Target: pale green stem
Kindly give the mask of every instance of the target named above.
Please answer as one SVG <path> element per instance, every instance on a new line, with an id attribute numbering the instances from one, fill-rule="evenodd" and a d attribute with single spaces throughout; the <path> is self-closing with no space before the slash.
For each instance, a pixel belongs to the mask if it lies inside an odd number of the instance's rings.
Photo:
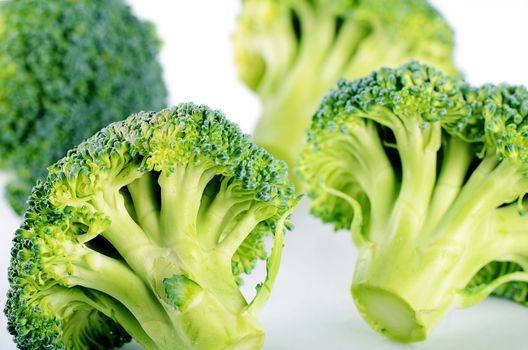
<path id="1" fill-rule="evenodd" d="M 127 257 L 135 250 L 144 247 L 148 247 L 152 245 L 149 238 L 128 214 L 124 205 L 123 196 L 118 192 L 105 194 L 101 193 L 94 195 L 92 203 L 96 209 L 108 216 L 111 222 L 110 227 L 100 234 L 107 239 L 128 262 Z M 111 198 L 111 203 L 106 201 Z"/>
<path id="2" fill-rule="evenodd" d="M 190 240 L 195 240 L 197 237 L 197 221 L 201 203 L 202 196 L 207 185 L 218 172 L 218 168 L 214 166 L 206 167 L 188 166 L 186 167 L 179 167 L 172 173 L 166 172 L 162 172 L 159 177 L 158 181 L 161 191 L 160 223 L 162 236 L 163 246 L 168 247 L 174 247 L 179 241 Z"/>
<path id="3" fill-rule="evenodd" d="M 368 244 L 369 244 L 368 239 L 364 236 L 363 229 L 363 218 L 361 206 L 355 199 L 351 197 L 340 191 L 330 188 L 323 184 L 322 185 L 323 190 L 345 200 L 352 207 L 354 212 L 354 216 L 350 228 L 352 240 L 356 247 L 361 248 Z"/>
<path id="4" fill-rule="evenodd" d="M 273 22 L 273 26 L 267 29 L 265 33 L 259 33 L 258 37 L 252 36 L 251 41 L 254 50 L 261 53 L 265 63 L 265 71 L 256 91 L 263 100 L 267 100 L 273 96 L 281 84 L 283 79 L 289 72 L 296 56 L 298 54 L 299 46 L 290 20 L 289 9 L 282 8 L 280 13 Z M 245 64 L 251 65 L 251 62 Z"/>
<path id="5" fill-rule="evenodd" d="M 489 296 L 496 289 L 501 285 L 510 282 L 514 281 L 521 282 L 528 282 L 528 273 L 524 272 L 513 272 L 499 277 L 494 280 L 477 291 L 468 292 L 462 289 L 458 294 L 455 303 L 456 307 L 464 308 L 469 307 L 481 302 Z"/>
<path id="6" fill-rule="evenodd" d="M 433 132 L 427 137 L 423 137 L 423 131 L 419 128 L 417 119 L 415 122 L 407 122 L 411 125 L 406 125 L 407 131 L 404 136 L 395 132 L 402 168 L 402 179 L 400 191 L 394 206 L 388 225 L 391 229 L 387 232 L 373 232 L 371 241 L 379 243 L 384 240 L 391 239 L 397 236 L 402 244 L 413 244 L 414 237 L 420 236 L 426 217 L 427 209 L 429 205 L 434 187 L 436 176 L 437 151 L 439 146 L 441 131 L 440 125 L 429 125 Z"/>
<path id="7" fill-rule="evenodd" d="M 161 189 L 161 199 L 160 220 L 161 234 L 163 242 L 167 246 L 169 240 L 173 246 L 175 239 L 192 238 L 195 236 L 195 228 L 193 227 L 194 221 L 190 220 L 190 206 L 196 206 L 196 204 L 188 201 L 196 202 L 200 198 L 194 193 L 195 187 L 192 183 L 194 179 L 195 185 L 197 181 L 197 176 L 191 176 L 188 183 L 187 167 L 177 167 L 173 173 L 167 172 L 162 172 L 158 178 L 158 182 Z"/>
<path id="8" fill-rule="evenodd" d="M 317 104 L 329 86 L 320 87 L 320 76 L 316 74 L 306 74 L 307 71 L 312 71 L 323 63 L 327 48 L 332 44 L 334 27 L 333 17 L 328 15 L 325 11 L 315 12 L 313 8 L 303 2 L 293 2 L 292 7 L 302 18 L 301 25 L 302 39 L 292 66 L 277 80 L 281 83 L 271 89 L 272 93 L 268 93 L 264 90 L 259 90 L 264 109 L 254 132 L 254 141 L 265 148 L 278 158 L 284 160 L 292 167 L 304 144 L 304 132 L 310 121 L 309 117 L 315 110 Z M 296 187 L 300 188 L 301 184 L 296 181 Z M 279 124 L 284 126 L 280 128 L 275 127 Z"/>
<path id="9" fill-rule="evenodd" d="M 124 328 L 128 334 L 142 345 L 148 350 L 164 350 L 151 339 L 150 335 L 146 332 L 133 314 L 125 307 L 115 299 L 107 295 L 96 290 L 92 290 L 86 291 L 81 288 L 66 288 L 58 286 L 54 286 L 51 290 L 47 291 L 47 295 L 42 297 L 41 304 L 48 304 L 55 310 L 62 310 L 60 312 L 69 312 L 72 305 L 76 303 L 82 303 L 90 306 L 108 317 L 112 319 Z M 87 291 L 91 296 L 85 295 Z M 63 327 L 68 327 L 67 323 Z"/>
<path id="10" fill-rule="evenodd" d="M 263 202 L 255 202 L 238 220 L 234 227 L 227 227 L 227 230 L 221 236 L 221 240 L 218 246 L 218 249 L 226 254 L 226 255 L 231 257 L 246 238 L 250 234 L 257 224 L 270 218 L 276 213 L 276 208 L 273 203 Z"/>
<path id="11" fill-rule="evenodd" d="M 128 185 L 128 189 L 131 195 L 138 222 L 141 227 L 149 236 L 153 241 L 159 244 L 161 243 L 159 220 L 159 206 L 158 199 L 156 196 L 156 184 L 151 173 L 145 173 L 143 176 L 129 184 Z"/>
<path id="12" fill-rule="evenodd" d="M 73 262 L 71 274 L 64 278 L 70 287 L 80 286 L 100 291 L 115 298 L 129 310 L 139 322 L 144 330 L 162 349 L 172 346 L 180 347 L 186 344 L 182 341 L 186 338 L 181 334 L 168 339 L 163 335 L 174 333 L 174 328 L 168 316 L 156 297 L 149 288 L 126 264 L 98 253 L 91 253 L 87 252 L 77 261 Z"/>
<path id="13" fill-rule="evenodd" d="M 277 223 L 277 226 L 274 235 L 274 244 L 270 255 L 266 262 L 266 270 L 267 272 L 265 281 L 261 285 L 254 298 L 249 305 L 248 308 L 249 313 L 255 316 L 258 316 L 269 299 L 271 291 L 274 285 L 279 269 L 281 260 L 283 244 L 284 230 L 285 223 L 292 211 L 294 207 L 293 207 L 284 214 Z"/>
<path id="14" fill-rule="evenodd" d="M 333 86 L 338 78 L 351 78 L 346 75 L 346 68 L 355 55 L 361 43 L 371 32 L 371 28 L 364 21 L 363 23 L 352 19 L 347 19 L 340 30 L 338 37 L 334 41 L 333 45 L 330 49 L 321 72 L 321 76 L 325 81 L 325 85 Z M 363 74 L 369 74 L 365 70 Z"/>
<path id="15" fill-rule="evenodd" d="M 343 165 L 340 166 L 333 161 L 332 164 L 335 168 L 328 174 L 328 178 L 338 177 L 343 171 L 347 173 L 344 177 L 346 179 L 356 179 L 369 198 L 370 204 L 370 216 L 371 232 L 379 232 L 384 226 L 388 219 L 395 192 L 395 175 L 391 165 L 375 131 L 368 124 L 365 131 L 362 127 L 356 129 L 349 137 L 345 138 L 338 136 L 330 141 L 330 147 L 325 147 L 331 150 L 336 150 L 335 154 L 330 153 L 330 158 L 339 160 Z M 338 187 L 328 180 L 327 184 L 331 187 Z M 339 184 L 339 188 L 343 188 L 345 184 Z M 325 159 L 324 154 L 319 158 Z M 331 173 L 335 174 L 333 177 Z"/>
<path id="16" fill-rule="evenodd" d="M 111 187 L 117 191 L 121 188 L 129 184 L 139 178 L 144 174 L 138 170 L 137 166 L 133 165 L 129 165 L 122 169 L 119 173 L 112 177 L 111 184 L 107 187 Z"/>
<path id="17" fill-rule="evenodd" d="M 524 212 L 520 212 L 518 206 L 512 203 L 506 206 L 498 208 L 494 210 L 490 225 L 496 234 L 498 235 L 498 239 L 507 244 L 500 244 L 505 246 L 504 251 L 513 256 L 519 255 L 515 259 L 519 259 L 523 260 L 523 266 L 528 268 L 528 254 L 526 253 L 528 250 L 528 216 Z"/>
<path id="18" fill-rule="evenodd" d="M 292 6 L 299 15 L 301 19 L 301 39 L 299 53 L 294 67 L 292 73 L 295 74 L 305 73 L 307 69 L 312 70 L 322 64 L 332 44 L 334 39 L 335 21 L 333 16 L 324 8 L 315 9 L 310 7 L 303 1 L 296 1 Z"/>
<path id="19" fill-rule="evenodd" d="M 380 50 L 379 47 L 385 45 L 381 44 L 382 40 L 379 37 L 371 34 L 376 30 L 372 30 L 370 34 L 359 44 L 354 55 L 343 70 L 342 75 L 348 80 L 356 79 L 368 76 L 370 72 L 377 70 L 383 67 L 395 68 L 409 61 L 413 57 L 410 57 L 406 49 L 406 47 L 397 42 L 386 43 L 386 47 L 391 47 L 386 51 Z"/>
<path id="20" fill-rule="evenodd" d="M 515 199 L 520 193 L 524 193 L 528 188 L 528 183 L 523 177 L 519 170 L 517 165 L 504 160 L 497 164 L 496 155 L 490 155 L 485 158 L 475 170 L 460 192 L 456 199 L 445 214 L 441 221 L 446 225 L 439 226 L 426 237 L 430 243 L 435 240 L 439 240 L 444 241 L 449 240 L 464 241 L 469 244 L 471 238 L 466 236 L 465 231 L 476 225 L 485 218 L 492 214 L 496 208 Z"/>
<path id="21" fill-rule="evenodd" d="M 235 218 L 242 210 L 246 210 L 254 198 L 254 193 L 236 193 L 238 184 L 230 184 L 230 178 L 225 178 L 220 182 L 220 187 L 212 200 L 206 205 L 202 204 L 198 215 L 197 226 L 198 237 L 203 248 L 206 250 L 212 249 L 218 244 L 222 231 L 226 224 L 232 222 Z"/>
<path id="22" fill-rule="evenodd" d="M 224 232 L 228 226 L 237 220 L 237 216 L 248 210 L 252 204 L 253 199 L 248 199 L 239 203 L 238 203 L 231 198 L 224 202 L 220 201 L 216 202 L 214 206 L 207 209 L 205 213 L 200 216 L 203 218 L 203 222 L 199 222 L 198 230 L 200 238 L 201 245 L 205 250 L 212 249 L 217 246 Z M 227 205 L 227 203 L 235 203 L 231 206 Z"/>
<path id="23" fill-rule="evenodd" d="M 464 182 L 466 174 L 473 158 L 470 145 L 457 137 L 450 137 L 445 148 L 445 153 L 440 172 L 428 210 L 426 222 L 424 226 L 425 231 L 431 230 L 439 223 L 446 212 L 459 194 Z"/>

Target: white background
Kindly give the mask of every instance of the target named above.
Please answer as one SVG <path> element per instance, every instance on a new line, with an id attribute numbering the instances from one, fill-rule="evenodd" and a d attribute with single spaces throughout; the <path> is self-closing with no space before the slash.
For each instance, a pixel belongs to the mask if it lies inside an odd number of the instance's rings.
<path id="1" fill-rule="evenodd" d="M 271 299 L 261 317 L 267 334 L 265 349 L 336 349 L 377 349 L 472 350 L 527 349 L 525 335 L 528 330 L 528 309 L 502 300 L 491 299 L 470 309 L 452 312 L 426 342 L 410 345 L 393 343 L 374 333 L 363 323 L 354 307 L 348 291 L 354 262 L 355 251 L 347 233 L 335 233 L 307 214 L 308 207 L 306 199 L 294 214 L 295 230 L 287 235 L 282 266 Z M 239 7 L 239 0 L 197 0 L 191 1 L 129 0 L 137 15 L 155 22 L 164 43 L 161 56 L 166 81 L 169 87 L 171 104 L 187 101 L 202 103 L 221 109 L 247 133 L 251 131 L 260 110 L 259 101 L 236 78 L 229 39 Z M 433 4 L 441 11 L 456 31 L 457 50 L 456 61 L 471 84 L 507 82 L 528 85 L 528 0 L 433 0 Z M 6 272 L 9 261 L 10 242 L 14 231 L 20 222 L 2 198 L 0 202 L 0 305 L 4 306 L 7 287 Z M 0 350 L 16 349 L 5 329 L 6 319 L 0 314 Z M 247 282 L 244 292 L 251 295 L 252 285 Z M 1 175 L 0 179 L 1 193 L 7 175 Z M 138 345 L 130 344 L 126 349 L 141 349 Z"/>

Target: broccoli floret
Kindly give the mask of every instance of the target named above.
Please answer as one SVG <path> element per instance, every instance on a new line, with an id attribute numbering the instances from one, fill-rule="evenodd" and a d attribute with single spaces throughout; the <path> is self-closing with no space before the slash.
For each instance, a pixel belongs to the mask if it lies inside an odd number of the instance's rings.
<path id="1" fill-rule="evenodd" d="M 184 104 L 155 113 L 142 112 L 108 126 L 69 152 L 67 156 L 50 167 L 48 177 L 33 189 L 23 224 L 16 233 L 9 272 L 10 289 L 5 310 L 10 331 L 20 349 L 107 349 L 121 344 L 132 337 L 148 349 L 206 349 L 259 348 L 265 338 L 257 317 L 266 302 L 278 271 L 282 251 L 283 229 L 289 227 L 289 214 L 297 200 L 294 189 L 289 183 L 286 163 L 276 160 L 266 151 L 257 146 L 220 112 L 192 104 Z M 250 272 L 258 259 L 267 259 L 267 275 L 252 301 L 247 303 L 239 289 L 241 274 Z M 264 241 L 266 237 L 274 238 L 271 253 L 267 256 Z"/>
<path id="2" fill-rule="evenodd" d="M 293 167 L 304 144 L 305 129 L 309 126 L 311 115 L 326 92 L 342 77 L 349 79 L 361 77 L 383 66 L 395 67 L 413 59 L 441 68 L 447 72 L 455 74 L 453 63 L 453 33 L 441 15 L 424 0 L 337 0 L 243 0 L 243 6 L 233 38 L 236 62 L 241 80 L 260 97 L 264 109 L 254 131 L 254 141 Z"/>
<path id="3" fill-rule="evenodd" d="M 151 23 L 141 21 L 133 15 L 131 9 L 122 0 L 52 0 L 46 1 L 32 0 L 0 1 L 0 153 L 2 157 L 2 167 L 14 173 L 7 189 L 8 200 L 16 212 L 21 214 L 27 206 L 26 201 L 36 180 L 46 176 L 46 167 L 61 158 L 65 152 L 108 124 L 139 110 L 158 110 L 166 106 L 167 93 L 162 77 L 161 67 L 157 60 L 160 42 Z"/>
<path id="4" fill-rule="evenodd" d="M 433 327 L 454 307 L 467 307 L 484 299 L 494 291 L 499 295 L 526 303 L 528 274 L 528 236 L 524 227 L 528 224 L 524 196 L 528 191 L 528 91 L 522 87 L 486 85 L 480 88 L 469 87 L 459 80 L 448 78 L 435 69 L 413 62 L 396 69 L 382 69 L 354 82 L 342 80 L 324 99 L 314 116 L 308 135 L 308 143 L 301 157 L 299 172 L 309 188 L 313 214 L 340 229 L 350 229 L 358 254 L 351 290 L 356 305 L 367 322 L 380 333 L 399 341 L 419 341 L 427 337 Z"/>

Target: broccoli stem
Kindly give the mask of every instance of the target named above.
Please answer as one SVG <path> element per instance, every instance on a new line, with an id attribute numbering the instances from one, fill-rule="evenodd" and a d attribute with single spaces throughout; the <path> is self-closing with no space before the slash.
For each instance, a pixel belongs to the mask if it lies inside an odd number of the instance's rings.
<path id="1" fill-rule="evenodd" d="M 164 245 L 169 246 L 175 245 L 177 240 L 192 239 L 195 232 L 196 219 L 198 211 L 199 201 L 201 194 L 198 190 L 198 185 L 201 174 L 198 170 L 195 174 L 190 167 L 179 167 L 172 173 L 161 173 L 158 180 L 161 191 L 161 200 L 160 223 L 162 231 L 162 240 Z"/>
<path id="2" fill-rule="evenodd" d="M 342 199 L 346 202 L 352 207 L 353 211 L 353 218 L 350 229 L 351 233 L 351 237 L 353 242 L 358 248 L 362 248 L 370 243 L 364 233 L 364 229 L 363 224 L 364 221 L 362 208 L 358 201 L 357 201 L 352 197 L 341 191 L 328 187 L 323 184 L 323 189 L 328 192 Z"/>
<path id="3" fill-rule="evenodd" d="M 342 75 L 349 79 L 358 79 L 374 69 L 385 66 L 395 67 L 404 63 L 414 56 L 409 52 L 409 48 L 403 45 L 397 40 L 390 41 L 384 36 L 376 35 L 377 29 L 371 27 L 356 50 L 354 56 L 348 61 L 346 66 L 342 71 Z M 386 47 L 386 50 L 380 50 L 380 47 Z"/>
<path id="4" fill-rule="evenodd" d="M 389 233 L 386 228 L 381 227 L 382 231 L 372 232 L 369 236 L 374 243 L 381 244 L 387 240 L 387 236 L 392 237 L 403 234 L 401 244 L 412 244 L 414 237 L 420 235 L 435 183 L 436 173 L 437 151 L 440 146 L 441 134 L 440 125 L 429 125 L 425 131 L 420 128 L 416 119 L 410 119 L 406 123 L 392 125 L 398 147 L 402 171 L 402 177 L 400 190 L 387 225 Z"/>
<path id="5" fill-rule="evenodd" d="M 153 179 L 145 174 L 128 187 L 138 222 L 128 213 L 124 197 L 118 190 L 110 189 L 94 196 L 92 203 L 95 208 L 107 215 L 111 224 L 102 234 L 117 250 L 128 266 L 122 264 L 130 278 L 122 279 L 126 272 L 116 269 L 115 274 L 102 268 L 101 273 L 106 275 L 110 287 L 113 280 L 135 280 L 138 288 L 120 287 L 124 291 L 137 289 L 143 286 L 151 297 L 153 305 L 143 309 L 159 311 L 147 332 L 155 343 L 164 348 L 186 348 L 187 344 L 197 344 L 196 349 L 225 348 L 239 344 L 245 344 L 252 347 L 261 346 L 264 336 L 255 314 L 248 311 L 248 304 L 239 290 L 231 270 L 231 258 L 240 245 L 258 223 L 271 217 L 276 213 L 276 208 L 268 202 L 258 202 L 251 196 L 236 193 L 237 189 L 228 186 L 228 180 L 223 181 L 217 193 L 208 193 L 214 197 L 204 209 L 201 200 L 208 184 L 216 173 L 206 166 L 199 168 L 182 167 L 169 174 L 160 173 L 158 183 L 160 188 L 161 208 L 157 209 L 153 202 L 154 195 L 145 196 L 149 199 L 145 204 L 138 200 L 148 191 L 153 191 Z M 201 290 L 184 309 L 172 303 L 164 282 L 175 276 L 183 276 L 194 283 Z M 95 278 L 90 270 L 78 268 L 79 278 L 70 282 L 94 289 L 98 285 L 84 285 Z M 226 215 L 233 220 L 229 223 L 210 222 L 204 226 L 197 226 L 197 216 L 210 216 Z M 119 289 L 102 291 L 114 296 L 127 307 L 132 302 L 126 295 L 119 298 Z M 181 334 L 165 330 L 165 326 L 181 330 Z M 164 334 L 175 334 L 172 340 L 164 339 Z M 199 229 L 212 230 L 213 234 L 200 232 Z M 149 320 L 139 319 L 140 323 L 149 325 Z M 199 237 L 204 237 L 207 245 L 202 245 Z M 252 205 L 241 208 L 246 202 Z M 276 275 L 276 261 L 273 266 Z"/>
<path id="6" fill-rule="evenodd" d="M 443 216 L 455 200 L 461 189 L 468 169 L 473 158 L 471 145 L 457 137 L 450 137 L 446 142 L 442 165 L 428 211 L 427 216 L 427 220 L 424 226 L 427 230 L 437 225 Z"/>
<path id="7" fill-rule="evenodd" d="M 159 224 L 159 218 L 160 212 L 158 200 L 156 197 L 156 184 L 151 173 L 146 173 L 135 181 L 129 183 L 127 187 L 130 193 L 138 220 L 138 224 L 147 232 L 149 232 L 151 239 L 157 243 L 161 243 L 161 234 Z"/>
<path id="8" fill-rule="evenodd" d="M 517 165 L 507 160 L 499 161 L 496 154 L 487 155 L 476 168 L 472 175 L 457 193 L 455 185 L 445 197 L 452 200 L 452 204 L 437 221 L 435 226 L 423 219 L 425 214 L 433 206 L 438 206 L 434 196 L 430 203 L 431 194 L 440 192 L 447 182 L 439 181 L 434 188 L 429 181 L 435 179 L 435 152 L 422 152 L 424 157 L 415 158 L 403 148 L 401 154 L 403 169 L 422 169 L 413 173 L 404 171 L 400 194 L 394 206 L 393 215 L 387 226 L 388 233 L 381 235 L 384 239 L 361 249 L 352 284 L 352 293 L 361 315 L 379 332 L 391 338 L 401 341 L 417 341 L 425 339 L 430 331 L 444 316 L 447 311 L 456 306 L 467 306 L 491 293 L 495 289 L 475 290 L 471 296 L 464 289 L 479 270 L 492 261 L 504 261 L 506 252 L 511 252 L 511 242 L 516 240 L 510 234 L 496 230 L 511 212 L 499 207 L 514 200 L 516 195 L 528 191 L 528 183 Z M 447 180 L 451 177 L 459 183 L 468 167 L 468 162 L 449 156 L 449 150 L 442 167 Z M 501 278 L 492 283 L 494 287 L 513 280 L 526 280 L 527 274 L 514 273 Z M 509 241 L 504 235 L 512 237 Z"/>
<path id="9" fill-rule="evenodd" d="M 528 273 L 524 272 L 510 272 L 512 273 L 502 274 L 494 280 L 487 284 L 482 287 L 478 287 L 468 292 L 464 290 L 459 293 L 457 303 L 457 307 L 469 307 L 481 302 L 496 290 L 500 286 L 506 283 L 511 282 L 528 282 Z"/>
<path id="10" fill-rule="evenodd" d="M 276 213 L 276 208 L 265 202 L 258 202 L 252 204 L 250 208 L 244 213 L 240 217 L 235 225 L 227 231 L 224 235 L 225 236 L 219 244 L 218 249 L 227 256 L 232 257 L 238 248 L 259 222 L 267 220 Z"/>
<path id="11" fill-rule="evenodd" d="M 333 44 L 325 61 L 321 74 L 322 79 L 330 77 L 334 80 L 338 77 L 354 78 L 367 72 L 374 67 L 371 61 L 366 61 L 369 67 L 364 67 L 365 62 L 361 62 L 361 69 L 357 70 L 361 73 L 356 73 L 352 76 L 346 69 L 351 61 L 354 61 L 354 57 L 357 53 L 361 46 L 360 43 L 368 37 L 372 31 L 369 24 L 350 19 L 345 22 Z M 328 84 L 333 84 L 336 82 L 328 79 Z M 354 62 L 354 66 L 359 62 Z"/>
<path id="12" fill-rule="evenodd" d="M 373 137 L 377 132 L 372 124 L 367 124 L 364 126 L 358 126 L 347 138 L 338 136 L 330 141 L 331 146 L 328 151 L 330 156 L 335 156 L 339 155 L 338 159 L 343 162 L 342 169 L 354 169 L 354 176 L 358 179 L 359 183 L 369 198 L 372 212 L 377 217 L 373 218 L 373 222 L 387 220 L 386 216 L 389 209 L 388 203 L 392 202 L 387 197 L 393 195 L 395 188 L 395 175 L 391 164 L 380 142 L 378 137 Z"/>
<path id="13" fill-rule="evenodd" d="M 221 182 L 218 191 L 210 194 L 213 198 L 206 205 L 203 201 L 200 208 L 199 219 L 197 221 L 200 243 L 206 250 L 213 249 L 218 245 L 227 226 L 231 223 L 236 222 L 236 217 L 242 213 L 247 211 L 250 207 L 255 195 L 253 193 L 249 194 L 243 192 L 238 193 L 238 186 L 232 185 L 230 179 L 224 178 Z"/>
<path id="14" fill-rule="evenodd" d="M 528 257 L 524 254 L 528 249 L 528 236 L 526 233 L 526 226 L 528 223 L 528 217 L 522 208 L 520 209 L 517 204 L 513 203 L 496 209 L 490 221 L 490 229 L 497 233 L 500 237 L 501 241 L 506 244 L 505 253 L 509 251 L 509 254 L 504 256 L 502 260 L 505 261 L 512 261 L 522 266 L 524 270 L 528 270 Z"/>
<path id="15" fill-rule="evenodd" d="M 82 322 L 87 322 L 86 313 L 90 313 L 96 310 L 119 323 L 126 331 L 131 336 L 143 345 L 147 350 L 163 350 L 150 337 L 148 333 L 144 330 L 134 315 L 128 309 L 115 299 L 107 295 L 96 290 L 85 290 L 78 288 L 65 288 L 56 285 L 40 293 L 45 294 L 42 298 L 41 304 L 44 309 L 49 308 L 66 320 L 64 328 L 66 347 L 68 349 L 86 348 L 87 343 L 81 343 L 76 346 L 68 344 L 86 333 L 77 331 L 83 326 Z M 106 333 L 109 330 L 102 330 Z M 77 341 L 82 342 L 82 340 L 77 339 Z M 99 346 L 102 344 L 94 344 Z M 88 337 L 92 341 L 94 340 Z"/>
<path id="16" fill-rule="evenodd" d="M 194 253 L 202 256 L 194 262 L 186 259 L 183 262 L 182 271 L 200 286 L 202 294 L 194 300 L 189 307 L 178 312 L 170 304 L 167 310 L 172 310 L 171 315 L 180 328 L 185 330 L 190 342 L 196 344 L 197 349 L 208 349 L 212 348 L 227 349 L 237 344 L 249 344 L 254 347 L 259 347 L 263 344 L 264 335 L 258 320 L 247 311 L 247 303 L 240 292 L 231 272 L 230 259 L 211 251 L 206 257 L 204 253 L 195 247 Z M 152 274 L 165 278 L 170 277 L 164 269 L 157 271 Z M 175 247 L 175 255 L 182 251 Z"/>
<path id="17" fill-rule="evenodd" d="M 329 86 L 325 86 L 322 90 L 313 80 L 315 77 L 308 79 L 307 74 L 296 77 L 286 77 L 286 79 L 296 79 L 300 81 L 290 83 L 284 82 L 285 86 L 281 89 L 281 93 L 268 100 L 264 100 L 262 114 L 258 121 L 253 134 L 253 138 L 255 142 L 277 157 L 287 162 L 290 167 L 294 165 L 296 157 L 299 155 L 304 144 L 304 133 L 310 122 L 310 117 L 317 106 L 321 97 Z M 301 185 L 297 180 L 296 187 Z M 277 125 L 282 126 L 277 129 Z"/>
<path id="18" fill-rule="evenodd" d="M 499 206 L 514 201 L 520 193 L 528 192 L 528 182 L 516 164 L 506 160 L 499 161 L 497 155 L 493 154 L 485 157 L 461 190 L 457 198 L 440 222 L 447 223 L 436 228 L 427 235 L 430 241 L 440 239 L 464 240 L 468 245 L 473 237 L 465 236 L 463 232 L 477 226 L 484 219 L 492 216 Z"/>
<path id="19" fill-rule="evenodd" d="M 358 31 L 351 25 L 347 25 L 345 30 L 339 32 L 339 36 L 335 39 L 336 23 L 334 17 L 328 14 L 329 10 L 327 6 L 320 5 L 314 8 L 302 2 L 294 1 L 291 8 L 302 18 L 300 22 L 301 38 L 296 51 L 293 65 L 279 65 L 289 69 L 279 74 L 265 74 L 274 79 L 265 79 L 260 85 L 258 92 L 262 99 L 264 109 L 253 134 L 254 141 L 279 158 L 286 161 L 292 167 L 304 144 L 304 133 L 310 122 L 310 117 L 327 90 L 333 85 L 340 76 L 339 70 L 326 63 L 328 58 L 337 63 L 346 59 L 340 50 L 345 45 L 353 45 L 363 37 L 363 30 Z M 321 67 L 322 74 L 306 74 L 307 71 L 313 71 L 314 67 Z M 302 185 L 297 179 L 293 179 L 297 188 L 300 189 Z M 272 53 L 269 57 L 274 57 L 276 53 Z M 271 69 L 277 65 L 271 64 Z"/>
<path id="20" fill-rule="evenodd" d="M 275 75 L 270 74 L 274 79 L 264 80 L 258 90 L 263 102 L 263 111 L 253 134 L 255 142 L 260 145 L 279 158 L 285 160 L 292 168 L 304 144 L 304 133 L 310 122 L 310 117 L 327 90 L 331 87 L 342 74 L 342 68 L 355 52 L 348 47 L 356 47 L 370 30 L 354 21 L 347 21 L 344 27 L 339 30 L 336 37 L 336 29 L 337 23 L 333 15 L 329 15 L 327 5 L 319 4 L 314 8 L 302 2 L 297 1 L 292 4 L 292 9 L 302 18 L 301 25 L 301 36 L 293 66 L 280 64 L 280 67 L 287 66 L 288 70 Z M 314 68 L 321 67 L 321 73 L 306 74 L 307 70 L 312 72 Z M 301 189 L 302 185 L 297 179 L 293 179 L 297 188 Z M 369 72 L 371 69 L 364 69 L 361 73 Z M 269 56 L 275 57 L 275 52 Z"/>
<path id="21" fill-rule="evenodd" d="M 266 279 L 262 284 L 248 307 L 248 312 L 254 315 L 259 315 L 269 298 L 279 270 L 282 253 L 283 242 L 285 221 L 294 209 L 291 209 L 287 212 L 281 218 L 278 223 L 274 235 L 274 244 L 269 259 L 267 260 L 266 269 L 267 270 Z"/>
<path id="22" fill-rule="evenodd" d="M 71 286 L 81 286 L 107 294 L 118 300 L 121 304 L 129 310 L 157 346 L 162 349 L 184 347 L 186 344 L 182 335 L 176 336 L 166 340 L 163 336 L 158 338 L 155 334 L 171 334 L 175 332 L 174 328 L 164 309 L 156 297 L 148 287 L 126 264 L 96 252 L 91 252 L 87 249 L 72 263 L 70 274 L 63 272 L 57 275 L 65 275 L 63 281 Z M 126 324 L 122 324 L 126 328 Z"/>
<path id="23" fill-rule="evenodd" d="M 264 333 L 258 320 L 245 309 L 239 311 L 235 313 L 230 311 L 225 308 L 221 301 L 212 294 L 205 292 L 202 297 L 201 300 L 187 309 L 180 313 L 175 315 L 180 321 L 180 327 L 186 330 L 194 349 L 206 350 L 211 349 L 258 349 L 262 347 L 264 340 Z"/>
<path id="24" fill-rule="evenodd" d="M 368 223 L 371 232 L 383 232 L 384 224 L 387 220 L 390 213 L 392 201 L 396 191 L 395 176 L 392 166 L 378 138 L 373 136 L 378 134 L 372 123 L 358 123 L 347 137 L 337 136 L 328 141 L 330 146 L 324 148 L 325 155 L 320 157 L 321 161 L 330 159 L 334 160 L 326 163 L 327 167 L 321 166 L 318 171 L 323 178 L 327 179 L 328 185 L 334 188 L 345 188 L 347 184 L 339 183 L 337 187 L 332 183 L 332 179 L 356 179 L 368 198 L 370 206 L 370 219 Z M 343 171 L 350 171 L 347 169 L 354 169 L 354 174 L 340 175 Z M 355 208 L 354 213 L 359 215 L 359 210 Z M 345 199 L 350 202 L 349 198 Z"/>

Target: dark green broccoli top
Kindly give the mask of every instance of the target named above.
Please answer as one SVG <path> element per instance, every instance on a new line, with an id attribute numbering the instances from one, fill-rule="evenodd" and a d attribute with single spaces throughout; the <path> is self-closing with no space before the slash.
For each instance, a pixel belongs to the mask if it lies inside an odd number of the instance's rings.
<path id="1" fill-rule="evenodd" d="M 17 0 L 0 3 L 0 108 L 0 150 L 3 166 L 11 168 L 16 173 L 8 187 L 8 198 L 14 209 L 20 214 L 26 206 L 25 201 L 35 181 L 45 175 L 47 166 L 60 158 L 64 152 L 109 123 L 138 110 L 157 110 L 165 106 L 167 94 L 157 57 L 160 44 L 152 24 L 141 21 L 132 14 L 131 9 L 120 0 L 51 0 L 47 1 Z"/>

